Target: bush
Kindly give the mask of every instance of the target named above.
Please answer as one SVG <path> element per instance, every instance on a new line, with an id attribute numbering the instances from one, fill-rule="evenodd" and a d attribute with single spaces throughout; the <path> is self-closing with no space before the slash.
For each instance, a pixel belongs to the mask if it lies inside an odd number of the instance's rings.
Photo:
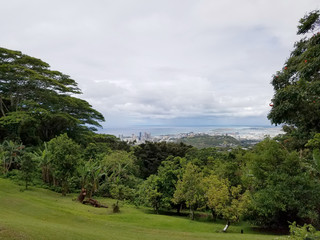
<path id="1" fill-rule="evenodd" d="M 306 224 L 303 226 L 298 226 L 295 221 L 290 226 L 290 237 L 289 235 L 287 239 L 302 240 L 319 240 L 320 238 L 320 231 L 318 231 L 310 224 Z"/>

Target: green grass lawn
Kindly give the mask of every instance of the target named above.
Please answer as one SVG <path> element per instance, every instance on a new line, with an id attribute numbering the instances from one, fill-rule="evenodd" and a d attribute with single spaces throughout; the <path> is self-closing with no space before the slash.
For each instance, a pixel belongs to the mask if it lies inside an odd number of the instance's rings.
<path id="1" fill-rule="evenodd" d="M 120 213 L 116 214 L 112 213 L 111 207 L 107 209 L 103 208 L 95 208 L 91 206 L 83 205 L 71 199 L 77 197 L 74 195 L 63 197 L 59 194 L 48 190 L 36 188 L 26 191 L 19 191 L 22 187 L 15 184 L 9 180 L 0 178 L 0 239 L 28 239 L 33 240 L 42 239 L 46 240 L 55 239 L 72 239 L 79 240 L 83 239 L 88 240 L 93 239 L 128 240 L 175 239 L 187 240 L 190 239 L 228 239 L 232 240 L 241 239 L 245 240 L 254 239 L 273 239 L 277 237 L 272 235 L 254 233 L 247 224 L 230 226 L 227 233 L 220 233 L 224 226 L 224 223 L 213 223 L 206 221 L 192 221 L 185 217 L 178 216 L 156 215 L 143 208 L 139 209 L 133 206 L 127 205 L 120 205 Z M 107 199 L 98 199 L 111 206 L 114 200 Z M 240 229 L 244 229 L 244 234 L 240 234 Z"/>

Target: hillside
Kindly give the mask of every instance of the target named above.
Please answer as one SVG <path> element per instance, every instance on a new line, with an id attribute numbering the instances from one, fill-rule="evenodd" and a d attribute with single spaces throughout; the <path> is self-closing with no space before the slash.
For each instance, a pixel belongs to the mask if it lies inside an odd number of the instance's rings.
<path id="1" fill-rule="evenodd" d="M 0 179 L 0 210 L 1 214 L 0 221 L 0 239 L 4 239 L 8 240 L 15 239 L 30 239 L 34 240 L 41 239 L 51 240 L 56 239 L 75 239 L 79 240 L 84 239 L 111 239 L 115 240 L 136 239 L 182 239 L 250 239 L 274 239 L 273 235 L 261 235 L 253 233 L 247 225 L 230 226 L 228 233 L 221 233 L 224 223 L 213 223 L 206 221 L 191 221 L 185 216 L 176 216 L 158 215 L 154 214 L 147 209 L 139 208 L 141 209 L 126 205 L 120 207 L 121 213 L 117 214 L 113 214 L 111 209 L 100 209 L 78 203 L 71 200 L 76 196 L 61 197 L 61 195 L 47 190 L 34 188 L 29 191 L 20 192 L 21 187 L 6 179 Z M 113 201 L 109 199 L 99 199 L 110 206 Z M 245 234 L 240 234 L 240 229 L 244 229 Z"/>
<path id="2" fill-rule="evenodd" d="M 179 139 L 179 142 L 182 142 L 188 145 L 191 145 L 199 149 L 211 147 L 224 147 L 222 148 L 229 147 L 240 146 L 241 142 L 234 138 L 230 136 L 225 135 L 209 136 L 211 135 L 201 134 L 203 135 L 198 135 L 186 137 Z"/>

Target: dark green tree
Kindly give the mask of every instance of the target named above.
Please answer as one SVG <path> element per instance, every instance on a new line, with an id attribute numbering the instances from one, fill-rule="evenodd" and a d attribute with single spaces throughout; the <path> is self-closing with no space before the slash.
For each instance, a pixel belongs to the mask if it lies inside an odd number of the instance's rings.
<path id="1" fill-rule="evenodd" d="M 156 212 L 160 209 L 164 209 L 168 210 L 174 207 L 176 207 L 179 213 L 181 205 L 180 202 L 178 204 L 174 204 L 172 201 L 178 180 L 183 175 L 184 169 L 186 165 L 186 158 L 174 157 L 170 156 L 166 160 L 162 162 L 158 170 L 157 175 L 151 175 L 140 185 L 139 190 L 139 202 L 149 206 L 153 207 Z"/>
<path id="2" fill-rule="evenodd" d="M 304 159 L 296 152 L 289 152 L 279 143 L 273 140 L 267 139 L 255 146 L 253 153 L 247 153 L 247 165 L 248 171 L 247 187 L 252 192 L 251 203 L 251 211 L 250 215 L 254 223 L 261 226 L 278 228 L 282 227 L 286 228 L 289 222 L 297 221 L 300 224 L 306 223 L 319 224 L 320 190 L 319 179 L 314 177 L 316 173 L 314 169 L 310 167 L 310 160 Z"/>
<path id="3" fill-rule="evenodd" d="M 175 204 L 173 204 L 172 200 L 174 196 L 174 191 L 175 193 L 177 183 L 180 178 L 182 178 L 183 173 L 187 163 L 187 161 L 185 158 L 177 157 L 169 157 L 164 161 L 163 161 L 158 169 L 157 175 L 159 178 L 158 184 L 158 188 L 162 195 L 161 196 L 161 207 L 167 209 L 171 209 L 169 208 L 175 207 L 179 213 L 181 207 L 181 203 Z"/>
<path id="4" fill-rule="evenodd" d="M 50 153 L 50 163 L 53 174 L 54 181 L 55 185 L 60 186 L 61 188 L 62 195 L 66 195 L 69 189 L 70 181 L 75 174 L 77 167 L 80 162 L 81 150 L 80 146 L 67 136 L 67 134 L 63 134 L 59 136 L 50 140 L 47 145 L 47 148 Z"/>
<path id="5" fill-rule="evenodd" d="M 52 138 L 62 133 L 67 133 L 74 138 L 86 131 L 94 130 L 91 126 L 100 126 L 99 121 L 104 121 L 104 117 L 97 111 L 92 108 L 89 103 L 73 96 L 81 93 L 75 81 L 68 76 L 58 71 L 51 70 L 49 65 L 41 60 L 24 54 L 18 51 L 0 48 L 0 140 L 6 138 L 20 138 L 24 144 L 36 144 L 40 141 L 48 141 Z"/>
<path id="6" fill-rule="evenodd" d="M 158 214 L 161 206 L 162 193 L 160 191 L 160 185 L 161 185 L 159 177 L 156 175 L 150 175 L 139 187 L 139 197 L 140 203 L 153 207 L 154 211 Z"/>
<path id="7" fill-rule="evenodd" d="M 162 161 L 166 160 L 168 156 L 180 157 L 184 157 L 188 150 L 193 147 L 180 143 L 171 143 L 161 142 L 157 143 L 149 142 L 144 143 L 138 146 L 134 149 L 134 153 L 137 158 L 139 167 L 140 167 L 141 177 L 145 179 L 152 174 L 156 174 L 159 167 Z"/>
<path id="8" fill-rule="evenodd" d="M 36 163 L 34 154 L 27 152 L 25 153 L 24 153 L 20 159 L 19 163 L 20 167 L 20 175 L 21 179 L 25 182 L 25 189 L 28 189 L 28 187 L 32 181 L 33 181 L 36 169 Z"/>
<path id="9" fill-rule="evenodd" d="M 94 193 L 98 190 L 99 186 L 99 182 L 101 174 L 101 166 L 99 161 L 94 161 L 92 158 L 88 161 L 82 162 L 78 167 L 79 180 L 80 180 L 81 189 L 86 189 L 88 199 L 89 198 L 91 198 Z"/>
<path id="10" fill-rule="evenodd" d="M 295 43 L 294 48 L 282 69 L 277 72 L 273 77 L 272 82 L 275 92 L 271 105 L 272 109 L 268 116 L 273 124 L 287 124 L 293 126 L 296 131 L 300 132 L 300 134 L 293 132 L 298 138 L 303 138 L 307 139 L 312 132 L 320 132 L 320 34 L 319 30 L 320 24 L 320 12 L 317 10 L 309 13 L 300 20 L 298 28 L 298 35 L 305 35 L 301 40 Z"/>

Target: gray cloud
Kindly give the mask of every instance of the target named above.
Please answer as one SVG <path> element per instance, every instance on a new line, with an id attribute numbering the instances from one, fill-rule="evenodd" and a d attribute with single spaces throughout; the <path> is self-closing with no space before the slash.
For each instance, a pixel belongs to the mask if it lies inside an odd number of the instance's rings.
<path id="1" fill-rule="evenodd" d="M 247 123 L 249 118 L 265 123 L 266 116 L 269 110 L 268 104 L 273 94 L 270 80 L 273 73 L 281 68 L 297 38 L 295 34 L 298 21 L 304 14 L 319 7 L 319 0 L 294 1 L 290 0 L 242 0 L 238 1 L 186 0 L 171 0 L 155 1 L 151 0 L 83 1 L 62 0 L 52 1 L 28 0 L 11 0 L 2 4 L 2 13 L 0 17 L 0 26 L 2 30 L 0 41 L 3 47 L 19 50 L 48 62 L 52 67 L 69 75 L 76 80 L 83 91 L 82 97 L 105 115 L 108 125 L 192 122 L 216 123 L 236 121 L 231 119 L 242 119 Z"/>

